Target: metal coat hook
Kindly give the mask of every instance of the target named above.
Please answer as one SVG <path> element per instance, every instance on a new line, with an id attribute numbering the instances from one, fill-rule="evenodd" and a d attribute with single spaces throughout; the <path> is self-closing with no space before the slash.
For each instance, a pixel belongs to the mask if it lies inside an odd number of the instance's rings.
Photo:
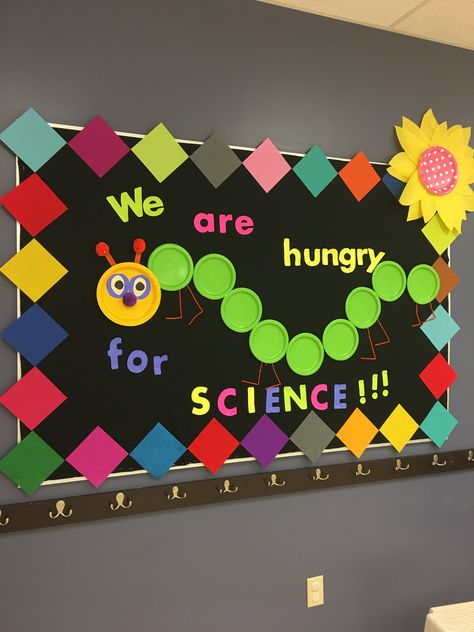
<path id="1" fill-rule="evenodd" d="M 220 488 L 219 491 L 220 494 L 226 493 L 230 493 L 233 494 L 237 492 L 239 488 L 238 486 L 235 486 L 232 490 L 230 486 L 230 480 L 226 479 L 223 484 L 223 488 Z"/>
<path id="2" fill-rule="evenodd" d="M 319 467 L 315 470 L 315 474 L 312 476 L 312 480 L 316 481 L 317 480 L 323 481 L 327 480 L 330 476 L 329 474 L 323 475 L 322 476 L 322 471 Z"/>
<path id="3" fill-rule="evenodd" d="M 447 461 L 441 462 L 439 460 L 439 456 L 436 454 L 433 455 L 432 465 L 434 466 L 443 467 L 447 465 Z"/>
<path id="4" fill-rule="evenodd" d="M 278 478 L 276 474 L 271 474 L 270 479 L 271 480 L 266 482 L 267 486 L 271 487 L 272 486 L 283 487 L 286 483 L 287 482 L 283 480 L 279 483 Z"/>
<path id="5" fill-rule="evenodd" d="M 186 498 L 187 494 L 188 493 L 184 492 L 180 495 L 179 486 L 176 485 L 172 487 L 171 494 L 167 495 L 168 500 L 178 499 L 182 499 Z"/>
<path id="6" fill-rule="evenodd" d="M 116 504 L 115 506 L 113 502 L 109 503 L 109 506 L 112 511 L 115 511 L 121 508 L 126 509 L 130 508 L 133 505 L 132 500 L 128 499 L 126 500 L 125 494 L 122 492 L 118 492 L 115 497 Z"/>
<path id="7" fill-rule="evenodd" d="M 402 463 L 401 459 L 398 458 L 396 461 L 395 468 L 396 471 L 405 471 L 409 469 L 410 468 L 410 464 L 408 464 L 405 466 L 402 465 Z"/>
<path id="8" fill-rule="evenodd" d="M 370 467 L 365 473 L 363 470 L 363 466 L 360 462 L 358 465 L 357 463 L 357 468 L 355 472 L 355 475 L 358 476 L 368 476 L 371 472 Z"/>
<path id="9" fill-rule="evenodd" d="M 8 516 L 7 517 L 6 515 L 4 520 L 1 519 L 2 517 L 2 510 L 0 509 L 0 527 L 3 527 L 8 525 L 10 521 L 10 520 Z"/>
<path id="10" fill-rule="evenodd" d="M 52 511 L 49 511 L 49 517 L 52 519 L 56 519 L 59 517 L 69 518 L 72 514 L 72 510 L 70 507 L 65 514 L 65 512 L 66 504 L 64 500 L 61 499 L 56 502 L 55 509 L 56 507 L 56 512 L 54 515 Z"/>
<path id="11" fill-rule="evenodd" d="M 468 453 L 468 458 L 466 459 L 470 462 L 474 462 L 474 451 L 472 450 L 471 449 Z"/>

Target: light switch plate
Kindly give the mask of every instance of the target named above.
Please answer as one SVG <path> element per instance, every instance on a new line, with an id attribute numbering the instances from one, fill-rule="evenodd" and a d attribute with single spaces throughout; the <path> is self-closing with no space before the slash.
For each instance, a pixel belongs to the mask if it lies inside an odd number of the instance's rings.
<path id="1" fill-rule="evenodd" d="M 315 606 L 319 606 L 324 604 L 324 576 L 320 575 L 315 577 L 307 578 L 307 607 L 310 608 Z"/>

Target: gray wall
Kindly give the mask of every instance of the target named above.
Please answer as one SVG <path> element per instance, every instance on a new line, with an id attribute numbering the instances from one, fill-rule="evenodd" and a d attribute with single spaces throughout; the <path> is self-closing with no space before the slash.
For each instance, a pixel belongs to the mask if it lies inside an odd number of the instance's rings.
<path id="1" fill-rule="evenodd" d="M 1 537 L 0 610 L 2 627 L 21 632 L 33 625 L 38 632 L 101 630 L 196 630 L 236 632 L 241 630 L 342 632 L 422 630 L 424 614 L 431 605 L 474 599 L 473 518 L 473 475 L 468 472 L 416 480 L 249 502 Z M 116 130 L 144 132 L 163 119 L 177 137 L 201 140 L 218 130 L 230 143 L 253 146 L 269 135 L 281 149 L 304 151 L 316 142 L 330 155 L 349 157 L 362 148 L 372 160 L 385 160 L 396 151 L 391 127 L 403 114 L 418 119 L 429 105 L 453 123 L 472 124 L 474 53 L 244 0 L 154 0 L 75 2 L 64 0 L 3 2 L 0 45 L 2 106 L 0 129 L 32 104 L 47 120 L 80 125 L 100 112 Z M 453 299 L 454 315 L 462 328 L 453 345 L 453 364 L 461 375 L 452 391 L 452 411 L 461 421 L 446 448 L 474 448 L 474 430 L 471 407 L 474 343 L 470 328 L 474 307 L 472 290 L 474 226 L 472 219 L 453 249 L 453 265 L 463 280 Z M 309 610 L 305 606 L 305 577 L 325 573 L 327 605 Z M 4 212 L 0 216 L 0 260 L 5 261 L 14 252 L 14 224 Z M 0 329 L 15 318 L 15 291 L 1 278 Z M 1 343 L 0 392 L 15 382 L 15 356 Z M 0 410 L 0 446 L 3 454 L 15 441 L 12 417 Z M 1 149 L 0 194 L 14 184 L 13 158 Z M 22 501 L 22 494 L 3 478 L 0 482 L 0 502 Z M 147 476 L 106 482 L 105 490 L 153 483 Z M 43 486 L 35 498 L 47 498 L 65 491 Z M 205 476 L 202 471 L 169 475 L 166 480 Z M 86 484 L 65 487 L 68 493 L 90 492 Z M 224 474 L 255 469 L 249 465 L 226 467 Z M 349 458 L 341 454 L 324 456 L 323 464 Z M 393 456 L 389 449 L 378 449 L 369 456 Z M 410 447 L 409 454 L 430 450 L 426 445 Z M 302 466 L 303 460 L 286 461 L 285 467 Z"/>

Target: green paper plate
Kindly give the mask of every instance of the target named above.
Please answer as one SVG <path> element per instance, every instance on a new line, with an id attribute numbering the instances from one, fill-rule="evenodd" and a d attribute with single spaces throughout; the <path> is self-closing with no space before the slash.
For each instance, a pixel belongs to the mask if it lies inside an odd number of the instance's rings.
<path id="1" fill-rule="evenodd" d="M 322 339 L 325 352 L 330 357 L 335 360 L 342 361 L 349 359 L 354 354 L 358 347 L 359 341 L 359 336 L 356 327 L 350 321 L 343 319 L 337 319 L 330 322 L 325 328 Z"/>
<path id="2" fill-rule="evenodd" d="M 391 302 L 398 300 L 404 292 L 406 285 L 406 275 L 402 267 L 397 263 L 393 261 L 382 261 L 375 269 L 372 274 L 372 285 L 374 290 L 382 301 Z"/>
<path id="3" fill-rule="evenodd" d="M 379 297 L 374 290 L 366 287 L 359 287 L 352 290 L 347 297 L 345 305 L 345 310 L 347 318 L 359 329 L 368 329 L 378 320 L 381 310 L 381 305 Z"/>
<path id="4" fill-rule="evenodd" d="M 213 300 L 221 299 L 232 290 L 235 284 L 236 276 L 235 269 L 231 261 L 222 255 L 213 253 L 202 257 L 196 264 L 194 271 L 194 284 L 199 293 L 206 298 Z"/>
<path id="5" fill-rule="evenodd" d="M 256 293 L 247 288 L 236 288 L 228 293 L 224 298 L 221 305 L 221 317 L 226 326 L 232 330 L 239 333 L 244 333 L 250 331 L 257 325 L 261 318 L 262 312 L 262 305 L 260 299 Z"/>
<path id="6" fill-rule="evenodd" d="M 167 243 L 159 246 L 153 250 L 149 257 L 147 266 L 157 278 L 162 288 L 169 291 L 177 291 L 182 289 L 188 285 L 193 275 L 193 262 L 189 253 L 182 247 L 173 243 Z"/>
<path id="7" fill-rule="evenodd" d="M 286 357 L 288 365 L 293 372 L 302 376 L 308 376 L 317 372 L 323 362 L 324 356 L 324 349 L 320 340 L 314 335 L 310 333 L 302 333 L 297 335 L 289 342 Z"/>
<path id="8" fill-rule="evenodd" d="M 438 294 L 440 286 L 440 281 L 439 276 L 435 269 L 431 266 L 426 264 L 420 264 L 412 269 L 408 275 L 407 284 L 408 293 L 415 303 L 423 305 L 432 302 Z"/>
<path id="9" fill-rule="evenodd" d="M 250 349 L 255 358 L 261 362 L 268 364 L 272 364 L 277 362 L 283 358 L 288 348 L 288 334 L 286 329 L 280 322 L 269 319 L 260 322 L 253 329 L 250 334 L 249 341 Z"/>

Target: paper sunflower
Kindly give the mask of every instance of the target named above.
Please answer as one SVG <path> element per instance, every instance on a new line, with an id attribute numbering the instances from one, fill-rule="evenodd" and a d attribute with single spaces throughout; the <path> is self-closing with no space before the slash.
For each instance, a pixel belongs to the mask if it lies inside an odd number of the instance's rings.
<path id="1" fill-rule="evenodd" d="M 437 213 L 448 230 L 455 230 L 460 233 L 462 220 L 466 219 L 466 211 L 474 211 L 474 192 L 469 185 L 474 183 L 474 164 L 473 149 L 469 147 L 471 129 L 456 125 L 449 127 L 446 122 L 438 123 L 430 108 L 423 116 L 420 127 L 407 118 L 402 117 L 402 126 L 395 127 L 400 144 L 404 151 L 397 154 L 390 160 L 388 171 L 395 178 L 406 183 L 399 200 L 402 205 L 409 207 L 407 221 L 423 218 L 425 224 Z"/>

